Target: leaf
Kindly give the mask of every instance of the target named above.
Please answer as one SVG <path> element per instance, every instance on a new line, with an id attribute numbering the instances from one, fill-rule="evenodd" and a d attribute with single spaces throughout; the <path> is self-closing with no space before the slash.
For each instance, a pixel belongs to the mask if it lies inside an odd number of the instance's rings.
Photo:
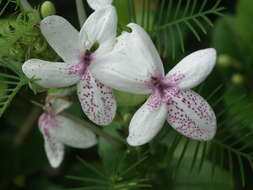
<path id="1" fill-rule="evenodd" d="M 132 94 L 118 91 L 114 90 L 114 94 L 116 97 L 117 102 L 118 106 L 127 107 L 132 107 L 137 106 L 141 104 L 146 100 L 147 96 L 145 95 Z"/>
<path id="2" fill-rule="evenodd" d="M 252 23 L 253 11 L 252 13 L 253 5 L 253 1 L 249 0 L 240 0 L 239 2 L 238 0 L 237 8 L 236 27 L 241 37 L 244 41 L 248 45 L 252 48 L 253 48 L 253 27 Z"/>
<path id="3" fill-rule="evenodd" d="M 160 33 L 164 31 L 166 35 L 173 36 L 170 38 L 179 38 L 180 42 L 181 49 L 184 53 L 185 48 L 184 45 L 184 41 L 183 34 L 185 29 L 192 33 L 193 37 L 194 35 L 199 42 L 201 39 L 200 33 L 207 34 L 206 24 L 213 25 L 211 21 L 208 17 L 211 15 L 221 15 L 221 13 L 224 9 L 223 7 L 219 7 L 220 1 L 221 0 L 217 0 L 213 6 L 209 9 L 206 8 L 207 2 L 206 0 L 202 1 L 199 8 L 197 10 L 196 1 L 187 0 L 186 4 L 183 8 L 181 0 L 175 2 L 175 1 L 170 0 L 165 4 L 162 3 L 157 5 L 156 11 L 160 13 L 156 23 L 154 23 L 152 34 L 156 33 Z M 163 50 L 168 52 L 172 52 L 172 57 L 174 60 L 176 50 L 174 45 L 170 49 L 166 48 Z M 163 35 L 152 35 L 157 38 L 156 41 L 163 41 Z M 165 14 L 165 10 L 168 9 L 170 10 Z M 162 46 L 159 43 L 158 46 Z M 159 47 L 160 49 L 163 47 Z M 171 8 L 174 7 L 174 9 Z"/>
<path id="4" fill-rule="evenodd" d="M 226 15 L 218 20 L 216 24 L 215 24 L 213 36 L 213 44 L 219 54 L 223 54 L 228 55 L 239 60 L 244 60 L 245 58 L 245 50 L 246 48 L 239 35 L 237 31 L 236 25 L 236 21 L 234 16 Z M 232 40 L 235 39 L 237 40 Z"/>

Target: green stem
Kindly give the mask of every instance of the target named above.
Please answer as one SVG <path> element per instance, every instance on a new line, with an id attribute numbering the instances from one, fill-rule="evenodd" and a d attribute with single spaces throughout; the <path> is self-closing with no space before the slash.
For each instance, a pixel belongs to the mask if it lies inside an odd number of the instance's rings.
<path id="1" fill-rule="evenodd" d="M 76 117 L 72 115 L 65 112 L 60 115 L 62 115 L 71 119 L 72 120 L 77 121 L 77 122 L 82 124 L 85 127 L 89 129 L 99 136 L 103 138 L 109 142 L 107 143 L 109 143 L 115 146 L 120 147 L 124 146 L 125 143 L 114 137 L 109 135 L 102 130 L 97 126 L 89 122 L 87 122 Z"/>
<path id="2" fill-rule="evenodd" d="M 26 11 L 29 11 L 33 9 L 32 7 L 27 0 L 20 0 L 21 7 Z"/>
<path id="3" fill-rule="evenodd" d="M 26 83 L 22 81 L 20 81 L 15 88 L 9 97 L 6 103 L 4 103 L 2 108 L 0 110 L 0 116 L 1 118 L 3 114 L 8 107 L 11 103 L 13 99 L 20 90 Z"/>
<path id="4" fill-rule="evenodd" d="M 84 6 L 83 1 L 84 0 L 75 0 L 76 4 L 78 18 L 80 26 L 81 28 L 82 26 L 87 18 L 87 17 Z"/>

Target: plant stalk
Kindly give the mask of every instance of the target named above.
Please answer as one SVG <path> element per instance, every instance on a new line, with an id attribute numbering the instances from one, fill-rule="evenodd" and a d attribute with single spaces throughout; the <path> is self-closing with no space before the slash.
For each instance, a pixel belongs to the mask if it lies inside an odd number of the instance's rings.
<path id="1" fill-rule="evenodd" d="M 20 0 L 21 7 L 26 11 L 29 11 L 33 9 L 29 2 L 26 0 Z"/>
<path id="2" fill-rule="evenodd" d="M 87 18 L 87 17 L 84 6 L 83 1 L 84 0 L 75 0 L 76 4 L 78 18 L 80 27 L 82 27 L 82 26 Z"/>

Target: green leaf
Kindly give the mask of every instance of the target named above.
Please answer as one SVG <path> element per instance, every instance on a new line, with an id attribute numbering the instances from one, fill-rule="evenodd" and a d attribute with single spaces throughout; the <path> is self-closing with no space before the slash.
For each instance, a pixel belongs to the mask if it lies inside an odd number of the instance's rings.
<path id="1" fill-rule="evenodd" d="M 118 106 L 127 107 L 132 107 L 137 106 L 141 104 L 146 100 L 147 96 L 145 95 L 132 94 L 118 91 L 114 90 L 114 94 L 116 97 L 117 102 Z"/>
<path id="2" fill-rule="evenodd" d="M 216 24 L 215 24 L 213 36 L 213 44 L 216 49 L 219 53 L 220 54 L 224 54 L 240 60 L 243 60 L 245 56 L 245 47 L 243 43 L 240 39 L 240 37 L 236 29 L 236 21 L 234 16 L 226 15 L 218 20 Z M 237 39 L 235 40 L 232 39 Z"/>
<path id="3" fill-rule="evenodd" d="M 253 13 L 253 1 L 251 0 L 239 0 L 237 6 L 237 11 L 236 26 L 238 30 L 241 37 L 244 41 L 246 43 L 252 48 L 253 48 L 253 27 L 252 23 Z"/>

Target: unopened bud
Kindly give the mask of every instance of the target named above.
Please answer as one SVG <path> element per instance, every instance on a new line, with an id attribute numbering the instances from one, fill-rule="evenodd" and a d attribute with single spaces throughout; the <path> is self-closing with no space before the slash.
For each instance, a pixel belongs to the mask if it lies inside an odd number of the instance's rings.
<path id="1" fill-rule="evenodd" d="M 243 85 L 245 81 L 245 77 L 241 74 L 238 73 L 233 75 L 231 80 L 233 84 L 238 85 Z"/>
<path id="2" fill-rule="evenodd" d="M 41 14 L 42 18 L 44 18 L 48 16 L 54 15 L 56 12 L 56 10 L 54 4 L 50 1 L 46 1 L 42 4 L 41 9 Z"/>
<path id="3" fill-rule="evenodd" d="M 232 61 L 231 57 L 227 55 L 220 55 L 218 58 L 218 65 L 223 67 L 227 67 L 226 68 L 230 66 Z"/>
<path id="4" fill-rule="evenodd" d="M 128 113 L 124 114 L 123 118 L 123 122 L 124 124 L 128 124 L 130 121 L 132 117 L 132 114 Z"/>

